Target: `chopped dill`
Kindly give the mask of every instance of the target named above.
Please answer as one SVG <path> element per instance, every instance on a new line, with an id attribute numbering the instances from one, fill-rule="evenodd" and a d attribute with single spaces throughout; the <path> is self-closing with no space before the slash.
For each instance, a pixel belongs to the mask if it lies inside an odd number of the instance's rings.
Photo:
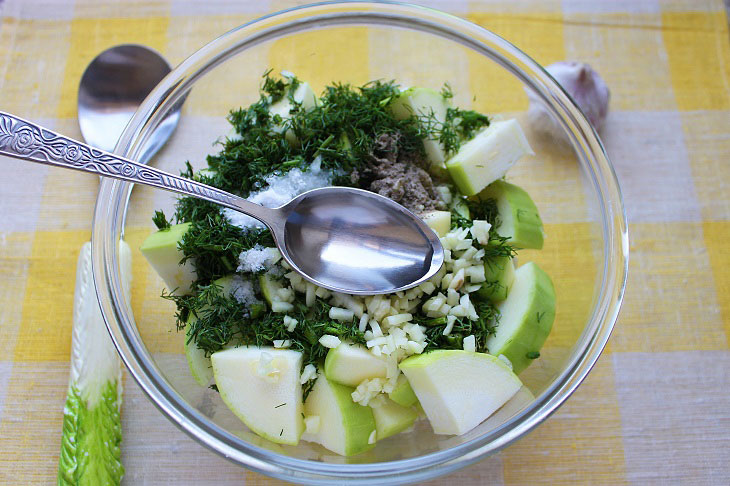
<path id="1" fill-rule="evenodd" d="M 171 223 L 167 220 L 165 215 L 163 211 L 157 210 L 154 215 L 152 220 L 156 227 L 160 230 L 165 230 L 171 228 Z"/>
<path id="2" fill-rule="evenodd" d="M 444 337 L 443 333 L 447 324 L 445 318 L 430 319 L 415 315 L 413 322 L 427 327 L 425 332 L 427 343 L 425 351 L 436 349 L 463 349 L 463 338 L 474 334 L 477 352 L 488 352 L 486 341 L 489 336 L 494 333 L 500 317 L 499 310 L 490 302 L 486 300 L 474 303 L 479 319 L 475 321 L 464 318 L 457 318 L 449 335 Z"/>
<path id="3" fill-rule="evenodd" d="M 446 99 L 452 99 L 454 95 L 451 86 L 447 83 L 445 83 L 442 88 L 440 93 L 443 98 Z"/>

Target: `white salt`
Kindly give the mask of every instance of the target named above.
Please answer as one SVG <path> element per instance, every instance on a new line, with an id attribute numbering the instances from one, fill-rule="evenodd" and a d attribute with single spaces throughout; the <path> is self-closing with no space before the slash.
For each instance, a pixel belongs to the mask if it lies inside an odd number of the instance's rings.
<path id="1" fill-rule="evenodd" d="M 276 248 L 267 248 L 257 244 L 255 247 L 240 253 L 239 258 L 239 265 L 236 271 L 239 272 L 243 272 L 254 273 L 268 270 L 282 257 Z"/>
<path id="2" fill-rule="evenodd" d="M 231 294 L 235 300 L 247 308 L 249 308 L 254 304 L 258 304 L 262 302 L 256 297 L 253 282 L 236 275 L 233 279 Z"/>
<path id="3" fill-rule="evenodd" d="M 270 175 L 265 178 L 266 186 L 263 190 L 253 192 L 247 197 L 248 201 L 270 208 L 274 208 L 282 206 L 298 195 L 313 189 L 330 186 L 332 181 L 332 173 L 321 169 L 321 160 L 318 156 L 312 163 L 306 172 L 299 168 L 295 168 L 282 175 Z M 264 228 L 263 224 L 254 218 L 230 209 L 224 209 L 223 213 L 232 225 L 244 228 Z"/>

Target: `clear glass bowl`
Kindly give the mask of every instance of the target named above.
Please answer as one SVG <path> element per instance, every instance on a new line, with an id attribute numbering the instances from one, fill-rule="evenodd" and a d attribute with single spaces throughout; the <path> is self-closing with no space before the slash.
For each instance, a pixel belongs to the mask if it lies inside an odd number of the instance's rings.
<path id="1" fill-rule="evenodd" d="M 424 480 L 462 468 L 509 445 L 542 422 L 566 400 L 586 376 L 604 348 L 618 314 L 627 272 L 628 237 L 625 216 L 616 177 L 599 139 L 579 109 L 539 65 L 504 39 L 470 22 L 426 8 L 403 4 L 363 3 L 321 4 L 288 10 L 244 25 L 207 44 L 170 73 L 143 103 L 122 136 L 115 152 L 131 158 L 139 157 L 146 141 L 172 108 L 186 96 L 180 126 L 153 164 L 177 173 L 189 159 L 195 168 L 203 168 L 206 154 L 216 151 L 213 142 L 229 131 L 225 118 L 229 110 L 256 101 L 262 74 L 267 70 L 290 70 L 319 90 L 332 80 L 360 84 L 372 79 L 395 79 L 402 85 L 439 87 L 449 81 L 455 95 L 454 105 L 519 118 L 537 155 L 519 162 L 507 176 L 532 194 L 546 223 L 547 237 L 544 250 L 520 252 L 520 261 L 535 260 L 552 275 L 557 291 L 557 317 L 551 335 L 538 360 L 520 376 L 537 399 L 497 428 L 484 424 L 460 437 L 435 436 L 426 421 L 421 421 L 413 432 L 389 438 L 368 453 L 345 459 L 306 442 L 296 447 L 274 445 L 249 433 L 211 390 L 194 385 L 183 355 L 183 335 L 174 331 L 174 308 L 158 297 L 163 285 L 138 252 L 140 242 L 153 230 L 150 220 L 155 208 L 166 208 L 169 216 L 175 196 L 141 186 L 135 190 L 126 210 L 130 184 L 106 180 L 100 188 L 93 229 L 94 273 L 104 316 L 115 343 L 129 371 L 162 413 L 202 444 L 249 469 L 291 481 L 322 484 L 342 482 L 392 484 Z M 560 123 L 569 141 L 570 148 L 533 132 L 525 118 L 528 89 Z M 132 247 L 136 261 L 131 302 L 126 299 L 120 285 L 118 243 L 122 233 Z"/>

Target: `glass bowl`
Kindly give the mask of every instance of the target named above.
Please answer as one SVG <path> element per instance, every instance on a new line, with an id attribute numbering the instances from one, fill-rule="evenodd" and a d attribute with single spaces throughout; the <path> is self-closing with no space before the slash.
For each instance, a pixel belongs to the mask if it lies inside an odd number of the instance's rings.
<path id="1" fill-rule="evenodd" d="M 205 155 L 216 151 L 213 143 L 229 131 L 225 118 L 229 110 L 256 102 L 262 74 L 269 69 L 292 71 L 319 91 L 327 82 L 340 81 L 358 85 L 373 79 L 397 80 L 401 85 L 440 88 L 446 81 L 452 86 L 457 106 L 519 119 L 537 155 L 519 161 L 507 177 L 528 190 L 541 210 L 547 235 L 543 251 L 520 251 L 520 262 L 535 260 L 552 276 L 557 292 L 557 318 L 541 356 L 520 376 L 537 398 L 499 426 L 485 423 L 461 437 L 433 435 L 427 421 L 420 421 L 414 431 L 387 439 L 370 452 L 349 458 L 339 457 L 307 442 L 295 447 L 277 445 L 254 436 L 222 403 L 214 391 L 194 385 L 183 354 L 183 334 L 175 332 L 173 304 L 159 298 L 163 284 L 138 252 L 141 241 L 153 230 L 151 219 L 154 209 L 163 208 L 170 215 L 175 195 L 139 186 L 127 204 L 130 184 L 105 179 L 98 197 L 93 228 L 94 272 L 100 301 L 108 329 L 130 373 L 165 416 L 205 446 L 246 467 L 271 476 L 304 483 L 396 484 L 424 480 L 462 468 L 502 449 L 541 423 L 569 397 L 594 365 L 606 343 L 619 312 L 627 271 L 628 237 L 624 210 L 615 174 L 596 133 L 570 98 L 536 62 L 505 40 L 473 23 L 427 8 L 399 4 L 362 2 L 320 4 L 287 10 L 240 26 L 207 44 L 171 72 L 143 103 L 121 137 L 115 152 L 131 158 L 141 157 L 147 140 L 178 102 L 185 100 L 180 125 L 170 141 L 153 162 L 157 166 L 177 173 L 188 159 L 197 170 L 205 165 Z M 562 144 L 533 132 L 526 117 L 528 90 L 559 123 L 569 142 Z M 135 261 L 131 302 L 125 298 L 120 285 L 118 242 L 122 235 L 132 247 Z"/>

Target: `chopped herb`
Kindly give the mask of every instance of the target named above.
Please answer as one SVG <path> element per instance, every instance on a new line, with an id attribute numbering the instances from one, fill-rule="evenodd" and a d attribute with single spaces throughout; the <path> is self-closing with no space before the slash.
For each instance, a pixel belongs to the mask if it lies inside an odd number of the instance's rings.
<path id="1" fill-rule="evenodd" d="M 442 88 L 441 90 L 441 94 L 444 99 L 452 99 L 454 95 L 451 86 L 447 83 L 445 83 Z"/>
<path id="2" fill-rule="evenodd" d="M 538 312 L 536 318 L 537 316 L 537 322 L 540 323 L 543 316 L 545 315 L 546 311 L 542 311 L 544 312 Z"/>
<path id="3" fill-rule="evenodd" d="M 293 332 L 289 332 L 283 324 L 284 315 L 267 310 L 262 315 L 252 318 L 247 308 L 228 295 L 224 295 L 221 286 L 212 284 L 204 286 L 199 286 L 193 294 L 181 296 L 163 293 L 163 298 L 173 301 L 177 307 L 176 317 L 178 330 L 184 330 L 190 321 L 186 338 L 188 343 L 194 343 L 209 356 L 230 343 L 245 345 L 270 346 L 274 340 L 291 340 L 290 349 L 301 351 L 304 357 L 302 368 L 310 363 L 316 365 L 326 357 L 328 349 L 319 343 L 319 339 L 327 333 L 358 344 L 365 344 L 364 334 L 360 332 L 356 321 L 348 322 L 333 321 L 329 317 L 330 304 L 318 299 L 313 307 L 307 307 L 300 293 L 294 303 L 295 309 L 286 314 L 299 321 Z M 305 387 L 313 385 L 314 380 L 310 380 Z M 195 319 L 189 320 L 192 315 Z"/>
<path id="4" fill-rule="evenodd" d="M 286 405 L 286 403 L 283 403 L 274 407 L 276 409 Z"/>
<path id="5" fill-rule="evenodd" d="M 261 89 L 263 93 L 267 94 L 270 98 L 269 102 L 273 104 L 280 100 L 285 96 L 289 84 L 282 79 L 276 79 L 269 76 L 269 74 L 274 70 L 270 69 L 264 74 L 264 81 Z"/>
<path id="6" fill-rule="evenodd" d="M 526 358 L 529 359 L 533 360 L 538 358 L 540 357 L 540 353 L 536 351 L 534 351 L 526 353 Z"/>
<path id="7" fill-rule="evenodd" d="M 215 391 L 215 392 L 219 392 L 219 390 L 216 384 L 211 384 L 208 388 Z"/>
<path id="8" fill-rule="evenodd" d="M 171 228 L 171 223 L 167 220 L 165 215 L 163 211 L 159 210 L 155 211 L 155 215 L 153 217 L 153 222 L 158 229 L 159 230 L 165 230 Z"/>
<path id="9" fill-rule="evenodd" d="M 279 435 L 282 436 L 283 434 L 284 429 L 282 428 Z"/>
<path id="10" fill-rule="evenodd" d="M 465 110 L 458 108 L 449 107 L 447 110 L 445 120 L 441 121 L 436 118 L 433 112 L 420 116 L 419 119 L 421 123 L 425 128 L 424 130 L 430 139 L 437 140 L 442 143 L 447 154 L 452 155 L 459 151 L 462 143 L 471 139 L 479 131 L 483 128 L 489 126 L 490 121 L 487 116 L 472 110 Z M 453 93 L 449 85 L 445 84 L 441 91 L 441 95 L 446 99 L 453 99 Z"/>
<path id="11" fill-rule="evenodd" d="M 471 334 L 475 336 L 476 352 L 488 352 L 486 345 L 487 338 L 495 332 L 500 316 L 499 311 L 490 301 L 484 301 L 474 302 L 479 319 L 475 321 L 464 318 L 457 318 L 449 335 L 444 337 L 443 332 L 446 326 L 446 319 L 437 323 L 433 319 L 417 315 L 413 317 L 413 322 L 427 327 L 425 332 L 427 344 L 425 350 L 442 349 L 463 349 L 463 339 Z"/>

